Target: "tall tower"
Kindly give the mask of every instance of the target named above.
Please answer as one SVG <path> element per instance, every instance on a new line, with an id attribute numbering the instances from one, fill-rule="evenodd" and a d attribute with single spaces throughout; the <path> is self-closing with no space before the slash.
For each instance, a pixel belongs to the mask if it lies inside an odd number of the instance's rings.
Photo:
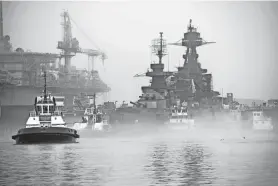
<path id="1" fill-rule="evenodd" d="M 196 28 L 192 25 L 192 21 L 191 18 L 189 24 L 187 28 L 187 31 L 184 35 L 181 43 L 171 43 L 168 45 L 174 45 L 186 47 L 186 52 L 183 56 L 184 62 L 182 66 L 178 67 L 177 81 L 176 86 L 177 90 L 177 94 L 181 101 L 186 101 L 194 96 L 193 95 L 191 90 L 192 88 L 192 79 L 194 83 L 196 88 L 196 94 L 194 94 L 196 101 L 200 101 L 203 98 L 208 97 L 212 97 L 211 91 L 212 85 L 212 74 L 207 74 L 207 69 L 201 69 L 201 65 L 198 61 L 197 47 L 207 44 L 214 43 L 216 42 L 207 42 L 202 39 L 199 32 L 198 33 Z"/>
<path id="2" fill-rule="evenodd" d="M 69 78 L 69 75 L 71 71 L 71 59 L 77 52 L 79 48 L 79 43 L 77 39 L 76 38 L 72 38 L 71 23 L 70 17 L 68 12 L 66 11 L 65 11 L 61 14 L 62 18 L 62 23 L 61 23 L 63 27 L 63 41 L 59 41 L 58 43 L 58 47 L 57 48 L 62 50 L 61 57 L 65 59 L 65 66 L 64 66 L 66 77 Z"/>

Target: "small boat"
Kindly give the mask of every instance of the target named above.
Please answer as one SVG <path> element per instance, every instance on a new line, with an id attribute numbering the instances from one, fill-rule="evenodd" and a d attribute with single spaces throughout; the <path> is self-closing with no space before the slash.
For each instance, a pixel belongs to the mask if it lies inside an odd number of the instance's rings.
<path id="1" fill-rule="evenodd" d="M 265 130 L 272 131 L 274 128 L 272 123 L 272 119 L 268 117 L 265 116 L 263 112 L 264 111 L 253 111 L 252 113 L 253 115 L 253 119 L 252 124 L 253 130 Z"/>
<path id="2" fill-rule="evenodd" d="M 76 142 L 76 139 L 80 137 L 76 130 L 69 128 L 65 122 L 63 117 L 63 113 L 59 110 L 59 106 L 56 102 L 55 97 L 50 95 L 46 93 L 46 72 L 45 75 L 45 83 L 44 92 L 42 96 L 37 96 L 35 99 L 35 105 L 34 103 L 35 110 L 30 112 L 29 117 L 26 123 L 25 128 L 19 129 L 17 134 L 12 136 L 12 139 L 16 141 L 16 144 L 45 143 L 72 143 Z"/>
<path id="3" fill-rule="evenodd" d="M 169 127 L 167 128 L 180 130 L 187 129 L 194 129 L 195 127 L 195 123 L 194 119 L 190 116 L 188 116 L 188 111 L 187 107 L 183 106 L 179 107 L 176 106 L 172 108 L 171 111 L 170 117 L 168 122 L 166 122 L 166 125 Z"/>
<path id="4" fill-rule="evenodd" d="M 112 127 L 110 126 L 112 125 L 108 124 L 108 120 L 104 117 L 106 116 L 101 110 L 96 108 L 95 104 L 94 105 L 93 103 L 93 107 L 85 109 L 84 116 L 82 116 L 82 121 L 80 122 L 75 122 L 73 126 L 73 129 L 80 131 L 88 131 L 88 128 L 91 132 L 95 131 L 100 132 L 110 132 Z M 94 103 L 95 103 L 95 99 L 94 101 Z M 93 97 L 95 98 L 95 96 Z"/>

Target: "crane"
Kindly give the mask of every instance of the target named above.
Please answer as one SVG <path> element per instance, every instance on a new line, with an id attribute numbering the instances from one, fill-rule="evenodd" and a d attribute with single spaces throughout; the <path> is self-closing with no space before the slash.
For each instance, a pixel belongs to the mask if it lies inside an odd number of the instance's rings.
<path id="1" fill-rule="evenodd" d="M 77 53 L 82 53 L 88 55 L 88 63 L 92 65 L 92 70 L 94 70 L 94 60 L 95 58 L 100 56 L 103 64 L 104 64 L 104 60 L 107 59 L 107 55 L 103 52 L 99 50 L 88 49 L 84 49 L 80 48 L 77 51 Z"/>
<path id="2" fill-rule="evenodd" d="M 107 55 L 99 49 L 98 50 L 88 49 L 83 49 L 79 47 L 79 41 L 75 38 L 72 37 L 72 33 L 71 26 L 72 28 L 71 21 L 72 21 L 77 25 L 70 16 L 68 12 L 69 11 L 64 11 L 61 15 L 63 19 L 62 23 L 63 29 L 63 41 L 58 41 L 58 46 L 57 48 L 62 50 L 62 52 L 60 58 L 65 58 L 65 74 L 68 75 L 70 74 L 71 60 L 72 57 L 76 55 L 76 53 L 79 53 L 88 55 L 88 63 L 91 63 L 93 69 L 94 58 L 98 57 L 102 57 L 101 58 L 104 65 L 104 60 L 107 59 Z M 90 38 L 89 40 L 93 43 Z M 84 35 L 86 35 L 85 32 Z"/>

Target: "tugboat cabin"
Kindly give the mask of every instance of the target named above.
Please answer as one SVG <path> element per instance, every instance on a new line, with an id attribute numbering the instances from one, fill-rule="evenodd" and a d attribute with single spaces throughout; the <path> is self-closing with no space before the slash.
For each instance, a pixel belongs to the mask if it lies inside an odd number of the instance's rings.
<path id="1" fill-rule="evenodd" d="M 253 129 L 256 130 L 273 130 L 274 128 L 274 127 L 272 123 L 272 119 L 265 116 L 263 112 L 264 111 L 253 111 Z"/>
<path id="2" fill-rule="evenodd" d="M 187 109 L 186 107 L 182 107 L 178 108 L 179 107 L 175 107 L 171 109 L 171 118 L 174 119 L 181 119 L 186 118 L 187 120 L 188 116 Z"/>
<path id="3" fill-rule="evenodd" d="M 35 103 L 34 108 L 35 106 L 35 111 L 31 111 L 29 117 L 29 118 L 26 124 L 26 128 L 35 127 L 66 127 L 65 121 L 63 120 L 61 111 L 57 109 L 55 97 L 50 95 L 46 95 L 42 96 L 39 96 L 35 98 Z"/>
<path id="4" fill-rule="evenodd" d="M 49 95 L 50 96 L 45 97 L 41 96 L 40 97 L 36 97 L 35 102 L 35 110 L 37 115 L 52 115 L 54 113 L 56 105 L 55 100 L 55 98 L 54 97 Z"/>

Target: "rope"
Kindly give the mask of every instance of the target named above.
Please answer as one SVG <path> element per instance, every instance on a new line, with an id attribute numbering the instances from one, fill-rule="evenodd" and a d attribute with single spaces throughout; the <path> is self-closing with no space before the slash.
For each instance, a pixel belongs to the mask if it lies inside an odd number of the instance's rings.
<path id="1" fill-rule="evenodd" d="M 99 50 L 102 51 L 93 41 L 83 30 L 83 29 L 80 28 L 77 23 L 73 20 L 71 16 L 69 14 L 69 17 L 79 30 L 83 33 L 86 38 L 87 36 L 87 38 L 91 43 L 93 45 Z"/>

